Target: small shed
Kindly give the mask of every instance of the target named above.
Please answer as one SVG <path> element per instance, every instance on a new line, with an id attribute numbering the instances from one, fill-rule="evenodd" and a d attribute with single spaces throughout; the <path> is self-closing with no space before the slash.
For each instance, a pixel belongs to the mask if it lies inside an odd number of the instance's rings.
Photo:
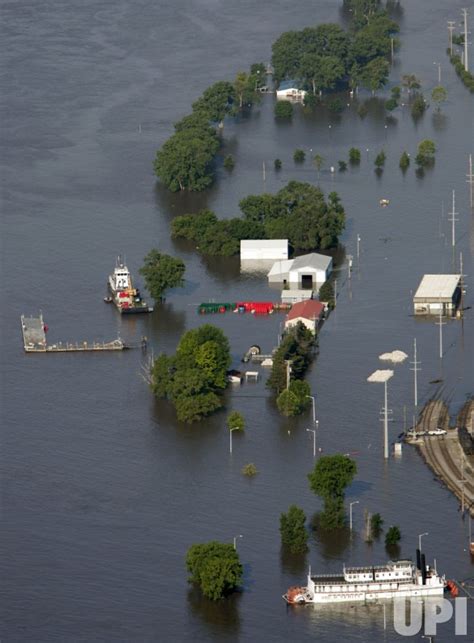
<path id="1" fill-rule="evenodd" d="M 281 82 L 278 89 L 276 93 L 277 100 L 284 100 L 303 101 L 305 96 L 307 92 L 301 88 L 301 83 L 296 80 L 292 79 L 290 80 L 285 80 Z"/>
<path id="2" fill-rule="evenodd" d="M 268 274 L 269 283 L 277 283 L 288 284 L 295 289 L 315 289 L 321 286 L 328 278 L 332 270 L 332 258 L 318 253 L 310 253 L 295 258 L 291 260 L 275 262 Z"/>
<path id="3" fill-rule="evenodd" d="M 240 254 L 241 260 L 247 261 L 250 260 L 288 260 L 288 239 L 258 239 L 256 240 L 240 240 Z"/>
<path id="4" fill-rule="evenodd" d="M 414 310 L 415 315 L 454 315 L 459 304 L 461 295 L 461 274 L 425 274 L 422 279 L 418 288 L 413 298 Z"/>
<path id="5" fill-rule="evenodd" d="M 320 323 L 323 318 L 325 310 L 324 304 L 316 300 L 311 300 L 295 303 L 286 318 L 285 324 L 285 328 L 291 328 L 301 322 L 310 330 L 315 333 L 318 328 Z"/>

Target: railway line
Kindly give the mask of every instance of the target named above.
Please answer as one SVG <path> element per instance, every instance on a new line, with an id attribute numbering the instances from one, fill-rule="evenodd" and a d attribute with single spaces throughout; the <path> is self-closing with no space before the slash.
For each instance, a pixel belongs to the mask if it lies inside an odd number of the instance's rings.
<path id="1" fill-rule="evenodd" d="M 474 516 L 474 456 L 466 456 L 461 447 L 458 437 L 456 428 L 449 428 L 449 410 L 447 404 L 441 400 L 431 400 L 426 404 L 414 429 L 415 438 L 408 438 L 407 441 L 415 445 L 422 457 L 436 476 L 461 502 L 468 511 Z M 472 399 L 464 405 L 458 416 L 457 427 L 471 420 L 474 409 Z M 427 433 L 436 429 L 442 429 L 447 432 L 443 435 L 431 436 Z"/>

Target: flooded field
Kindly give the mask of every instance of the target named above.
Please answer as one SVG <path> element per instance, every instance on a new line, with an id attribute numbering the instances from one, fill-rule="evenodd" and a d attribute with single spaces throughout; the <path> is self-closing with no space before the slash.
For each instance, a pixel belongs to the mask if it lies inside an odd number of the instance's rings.
<path id="1" fill-rule="evenodd" d="M 315 572 L 339 572 L 344 564 L 385 563 L 383 539 L 369 547 L 362 538 L 364 508 L 382 513 L 386 524 L 401 526 L 401 556 L 414 557 L 418 534 L 429 531 L 423 542 L 426 553 L 450 579 L 474 577 L 474 564 L 467 551 L 468 526 L 453 495 L 436 481 L 413 447 L 405 446 L 401 457 L 384 462 L 380 414 L 384 387 L 366 383 L 381 353 L 399 348 L 411 355 L 414 336 L 418 343 L 420 403 L 440 393 L 455 416 L 474 387 L 473 287 L 474 225 L 466 182 L 467 158 L 474 150 L 473 96 L 463 87 L 446 57 L 447 19 L 461 20 L 461 1 L 402 2 L 401 47 L 392 69 L 391 86 L 406 72 L 420 77 L 427 96 L 438 80 L 438 61 L 449 98 L 439 115 L 431 108 L 416 125 L 404 106 L 387 119 L 382 105 L 387 95 L 370 100 L 367 118 L 357 116 L 357 101 L 349 101 L 342 115 L 296 113 L 291 125 L 274 121 L 272 94 L 248 116 L 225 124 L 222 157 L 231 152 L 237 162 L 232 174 L 219 167 L 216 184 L 205 194 L 171 194 L 155 183 L 151 165 L 156 151 L 204 88 L 270 56 L 270 43 L 284 30 L 343 19 L 337 2 L 223 2 L 219 0 L 60 3 L 60 1 L 5 3 L 2 111 L 2 219 L 4 304 L 1 308 L 3 444 L 1 457 L 3 502 L 1 609 L 4 641 L 311 641 L 397 641 L 389 614 L 385 633 L 381 606 L 320 609 L 287 609 L 281 597 L 289 585 L 303 582 L 309 563 Z M 125 342 L 136 343 L 146 334 L 152 353 L 173 352 L 182 333 L 204 322 L 197 305 L 206 300 L 280 300 L 262 274 L 241 274 L 239 259 L 202 258 L 191 246 L 170 240 L 169 225 L 174 216 L 208 207 L 224 218 L 237 215 L 239 200 L 249 194 L 277 191 L 291 179 L 318 182 L 312 164 L 295 165 L 291 156 L 297 147 L 326 158 L 319 182 L 325 192 L 337 190 L 346 209 L 347 225 L 336 258 L 339 298 L 319 337 L 320 353 L 309 374 L 319 422 L 318 443 L 323 453 L 353 453 L 359 470 L 346 502 L 356 500 L 353 538 L 347 530 L 331 538 L 314 535 L 306 560 L 289 560 L 280 554 L 279 515 L 295 502 L 311 517 L 321 508 L 320 500 L 310 492 L 306 475 L 313 464 L 309 414 L 294 420 L 280 417 L 262 379 L 227 391 L 226 407 L 243 411 L 247 421 L 245 435 L 234 435 L 233 455 L 229 455 L 224 411 L 199 425 L 181 425 L 169 405 L 154 400 L 141 377 L 142 351 L 94 354 L 25 355 L 22 346 L 20 315 L 44 314 L 49 341 L 108 340 L 119 335 Z M 107 277 L 121 253 L 135 276 L 151 246 L 184 258 L 187 284 L 149 315 L 125 318 L 103 303 Z M 210 604 L 188 586 L 183 556 L 192 543 L 213 539 L 230 541 L 239 533 L 238 549 L 245 569 L 245 591 L 222 604 Z M 457 269 L 461 252 L 467 281 L 464 322 L 452 320 L 444 328 L 444 357 L 438 358 L 439 327 L 412 316 L 412 297 L 423 274 Z M 204 318 L 223 329 L 230 341 L 235 366 L 252 343 L 269 353 L 278 340 L 283 313 L 260 317 L 228 313 Z M 397 365 L 389 387 L 392 443 L 413 415 L 412 372 L 408 363 Z M 418 141 L 432 137 L 438 148 L 435 167 L 418 178 L 412 166 L 404 177 L 397 164 L 403 149 L 415 156 Z M 360 167 L 332 175 L 328 170 L 354 146 L 364 150 Z M 459 213 L 454 254 L 448 217 L 453 188 Z M 384 147 L 388 158 L 381 178 L 374 173 L 374 157 Z M 254 461 L 260 473 L 251 481 L 241 475 L 242 465 Z M 441 640 L 454 640 L 453 624 L 445 624 Z M 349 279 L 346 255 L 354 255 L 354 271 Z M 272 169 L 275 157 L 284 161 L 279 174 Z M 359 258 L 355 257 L 357 234 L 361 237 Z M 388 208 L 379 207 L 381 197 L 391 200 Z"/>

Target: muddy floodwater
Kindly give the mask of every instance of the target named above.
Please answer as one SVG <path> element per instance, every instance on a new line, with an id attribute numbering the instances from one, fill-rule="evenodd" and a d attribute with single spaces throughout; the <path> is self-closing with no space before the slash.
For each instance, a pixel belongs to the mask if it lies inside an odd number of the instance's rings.
<path id="1" fill-rule="evenodd" d="M 427 97 L 438 80 L 438 61 L 449 99 L 437 115 L 432 106 L 415 126 L 406 105 L 387 118 L 382 105 L 389 92 L 371 101 L 366 119 L 357 116 L 357 104 L 344 95 L 346 109 L 336 117 L 323 109 L 310 116 L 297 109 L 292 124 L 274 122 L 272 94 L 248 116 L 226 124 L 216 183 L 205 194 L 171 194 L 155 182 L 152 169 L 153 155 L 204 88 L 270 56 L 271 42 L 284 30 L 344 19 L 337 1 L 164 0 L 85 0 L 77 2 L 3 2 L 1 126 L 2 232 L 2 525 L 1 638 L 5 641 L 117 642 L 138 641 L 405 641 L 393 629 L 390 607 L 384 633 L 382 606 L 287 609 L 281 597 L 289 585 L 303 583 L 309 563 L 314 572 L 339 572 L 344 564 L 378 564 L 387 561 L 383 538 L 369 547 L 362 538 L 364 508 L 381 513 L 387 526 L 398 524 L 402 533 L 400 556 L 413 557 L 420 532 L 428 559 L 437 558 L 438 570 L 457 580 L 474 577 L 474 565 L 467 552 L 468 524 L 461 516 L 457 499 L 436 481 L 412 446 L 384 464 L 380 412 L 384 387 L 366 383 L 367 376 L 382 365 L 377 355 L 397 348 L 410 354 L 416 336 L 421 367 L 418 392 L 422 403 L 437 394 L 449 402 L 452 422 L 474 385 L 474 223 L 466 181 L 468 153 L 474 153 L 474 102 L 446 58 L 447 20 L 461 21 L 462 0 L 401 2 L 401 48 L 392 67 L 391 86 L 406 72 L 420 76 Z M 337 256 L 338 306 L 320 332 L 320 353 L 308 375 L 319 421 L 318 445 L 324 453 L 352 453 L 359 469 L 346 501 L 355 501 L 353 538 L 346 530 L 334 537 L 310 536 L 310 550 L 304 560 L 291 560 L 280 553 L 279 514 L 295 502 L 312 518 L 322 505 L 309 489 L 306 475 L 313 465 L 310 413 L 297 419 L 282 419 L 269 397 L 262 368 L 260 381 L 228 389 L 226 406 L 244 412 L 248 426 L 229 453 L 224 411 L 199 425 L 181 425 L 169 405 L 154 400 L 140 375 L 143 356 L 139 349 L 121 353 L 25 355 L 21 341 L 20 315 L 43 312 L 50 342 L 123 339 L 135 345 L 146 334 L 150 352 L 173 351 L 181 334 L 203 322 L 196 309 L 200 301 L 280 300 L 263 274 L 240 274 L 239 259 L 204 259 L 191 246 L 170 240 L 170 223 L 174 216 L 208 207 L 224 218 L 237 215 L 239 200 L 248 194 L 277 191 L 291 179 L 318 182 L 310 162 L 296 167 L 291 158 L 296 147 L 326 158 L 319 181 L 323 191 L 337 190 L 346 208 L 347 224 Z M 187 282 L 150 315 L 123 317 L 103 302 L 106 280 L 120 252 L 136 277 L 143 258 L 152 246 L 184 258 Z M 192 543 L 215 539 L 231 542 L 235 535 L 244 569 L 244 591 L 223 603 L 211 604 L 188 586 L 183 556 Z M 444 357 L 439 360 L 439 327 L 413 318 L 411 299 L 423 274 L 458 270 L 461 252 L 467 284 L 465 321 L 450 321 L 443 328 Z M 236 368 L 251 343 L 268 353 L 276 345 L 284 315 L 260 316 L 225 314 L 207 317 L 228 335 Z M 413 375 L 407 362 L 397 366 L 389 385 L 390 443 L 396 439 L 413 415 Z M 436 165 L 420 179 L 411 166 L 404 177 L 397 166 L 403 149 L 415 156 L 418 141 L 431 137 L 437 145 Z M 333 174 L 328 170 L 354 146 L 362 149 L 361 166 Z M 458 215 L 454 254 L 448 213 L 454 188 Z M 372 161 L 383 147 L 388 155 L 383 175 L 377 179 Z M 254 461 L 260 473 L 251 480 L 241 476 L 242 465 Z M 455 640 L 453 622 L 441 626 L 439 641 Z M 222 169 L 222 157 L 230 152 L 237 160 L 231 174 Z M 354 255 L 354 270 L 349 280 L 345 256 Z M 474 615 L 470 604 L 470 636 L 456 640 L 472 640 Z M 279 174 L 272 169 L 277 156 L 284 164 Z M 388 208 L 379 207 L 381 197 L 391 200 Z M 359 259 L 356 255 L 357 234 L 361 237 Z"/>

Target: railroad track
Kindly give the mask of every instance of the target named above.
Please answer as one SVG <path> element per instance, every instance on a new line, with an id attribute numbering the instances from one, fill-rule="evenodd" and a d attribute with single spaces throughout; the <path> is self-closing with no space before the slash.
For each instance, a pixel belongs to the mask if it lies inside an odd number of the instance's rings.
<path id="1" fill-rule="evenodd" d="M 461 477 L 461 465 L 456 463 L 449 446 L 452 438 L 448 437 L 442 439 L 425 436 L 422 443 L 418 445 L 419 450 L 428 465 L 435 474 L 445 485 L 451 491 L 461 500 L 462 494 Z M 426 405 L 421 414 L 417 427 L 419 431 L 429 431 L 436 427 L 440 427 L 449 430 L 449 418 L 447 405 L 439 400 L 432 400 Z M 467 508 L 472 511 L 474 504 L 474 483 L 465 477 L 470 473 L 464 468 L 464 498 Z M 468 403 L 462 410 L 466 418 L 470 415 L 471 408 Z M 461 420 L 461 413 L 457 420 Z"/>

